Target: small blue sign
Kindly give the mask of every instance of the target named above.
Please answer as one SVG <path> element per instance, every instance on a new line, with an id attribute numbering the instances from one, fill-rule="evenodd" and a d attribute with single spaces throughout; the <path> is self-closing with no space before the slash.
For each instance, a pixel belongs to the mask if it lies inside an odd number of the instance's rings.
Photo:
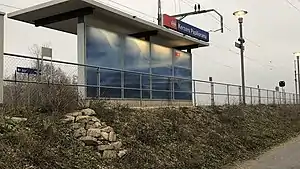
<path id="1" fill-rule="evenodd" d="M 177 31 L 181 32 L 182 33 L 198 39 L 201 40 L 206 41 L 204 42 L 209 42 L 209 33 L 203 30 L 186 23 L 179 20 L 177 22 Z"/>
<path id="2" fill-rule="evenodd" d="M 36 75 L 38 71 L 39 70 L 31 68 L 17 67 L 17 72 L 20 73 L 32 74 Z"/>

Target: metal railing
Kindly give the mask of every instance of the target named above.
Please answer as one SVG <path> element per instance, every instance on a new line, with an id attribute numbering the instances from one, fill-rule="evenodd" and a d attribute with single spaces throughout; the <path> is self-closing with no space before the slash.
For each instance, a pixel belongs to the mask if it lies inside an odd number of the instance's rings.
<path id="1" fill-rule="evenodd" d="M 54 60 L 37 58 L 14 54 L 4 53 L 4 80 L 5 84 L 4 89 L 6 93 L 4 98 L 4 102 L 9 102 L 9 100 L 20 100 L 17 102 L 29 103 L 34 95 L 40 95 L 41 91 L 45 90 L 50 86 L 66 86 L 77 90 L 77 92 L 86 91 L 92 93 L 92 97 L 101 99 L 104 98 L 125 99 L 152 100 L 161 100 L 176 101 L 181 100 L 193 102 L 193 105 L 211 105 L 238 104 L 242 103 L 241 86 L 232 84 L 215 82 L 211 79 L 207 81 L 202 80 L 165 76 L 161 75 L 104 67 Z M 261 89 L 258 87 L 246 87 L 246 104 L 296 104 L 296 95 L 293 93 L 282 92 L 271 90 Z M 78 79 L 78 73 L 80 69 L 89 70 L 94 73 L 93 79 L 96 79 L 96 83 L 90 83 L 88 85 Z M 106 72 L 119 74 L 117 80 L 119 83 L 110 83 L 112 84 L 103 83 L 101 75 Z M 30 74 L 18 73 L 17 67 L 23 67 L 35 69 L 40 66 L 41 72 Z M 139 81 L 133 85 L 127 84 L 126 75 L 130 75 Z M 163 87 L 152 86 L 152 83 L 155 79 L 164 83 Z M 188 84 L 189 88 L 179 89 L 174 87 L 184 83 Z M 183 95 L 187 96 L 183 99 L 179 97 Z M 161 95 L 165 96 L 162 98 L 158 97 Z"/>

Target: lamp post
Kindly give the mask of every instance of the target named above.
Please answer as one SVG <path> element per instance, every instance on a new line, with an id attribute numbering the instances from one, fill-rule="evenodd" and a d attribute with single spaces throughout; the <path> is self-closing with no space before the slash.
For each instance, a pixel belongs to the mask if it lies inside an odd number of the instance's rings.
<path id="1" fill-rule="evenodd" d="M 245 41 L 243 37 L 243 17 L 249 12 L 242 10 L 240 10 L 233 13 L 233 15 L 237 17 L 239 22 L 239 24 L 240 36 L 238 40 L 240 42 L 235 42 L 235 46 L 240 49 L 241 63 L 241 69 L 242 87 L 242 103 L 245 104 L 246 104 L 245 87 L 245 81 L 244 64 L 244 45 Z"/>
<path id="2" fill-rule="evenodd" d="M 299 82 L 300 78 L 300 74 L 299 71 L 300 73 L 299 69 L 300 71 L 299 62 L 300 52 L 295 52 L 294 55 L 296 56 L 297 60 L 297 66 L 298 80 L 298 88 L 299 90 L 298 90 L 300 94 L 300 84 Z M 298 103 L 300 100 L 300 99 L 298 95 L 295 96 L 298 98 Z"/>

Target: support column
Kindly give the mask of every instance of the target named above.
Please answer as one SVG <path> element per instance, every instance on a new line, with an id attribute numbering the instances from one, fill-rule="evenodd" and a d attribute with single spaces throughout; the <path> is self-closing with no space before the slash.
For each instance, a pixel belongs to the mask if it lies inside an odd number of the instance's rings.
<path id="1" fill-rule="evenodd" d="M 78 18 L 77 31 L 77 55 L 78 63 L 81 64 L 86 64 L 86 30 L 85 17 L 83 16 Z M 78 85 L 80 85 L 78 88 L 79 93 L 83 98 L 84 100 L 87 96 L 87 87 L 84 87 L 85 84 L 86 86 L 86 67 L 82 66 L 79 66 L 78 69 Z"/>
<path id="2" fill-rule="evenodd" d="M 3 87 L 4 83 L 3 80 L 4 64 L 4 15 L 6 14 L 0 11 L 0 105 L 2 108 L 3 102 Z"/>

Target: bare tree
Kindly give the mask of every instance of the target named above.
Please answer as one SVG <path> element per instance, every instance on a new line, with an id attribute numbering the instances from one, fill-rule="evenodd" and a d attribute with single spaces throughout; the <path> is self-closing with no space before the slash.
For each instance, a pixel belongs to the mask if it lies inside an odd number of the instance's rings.
<path id="1" fill-rule="evenodd" d="M 17 83 L 15 83 L 5 86 L 6 104 L 10 104 L 14 107 L 29 107 L 40 107 L 49 111 L 68 111 L 72 109 L 76 109 L 79 103 L 80 99 L 78 94 L 77 87 L 71 84 L 77 83 L 76 76 L 68 77 L 64 71 L 61 68 L 49 63 L 40 63 L 39 61 L 35 61 L 31 68 L 39 70 L 36 75 L 31 75 L 30 77 L 26 74 L 16 74 L 11 76 L 15 76 Z M 41 47 L 37 45 L 33 45 L 30 49 L 30 53 L 37 58 L 41 58 Z"/>

